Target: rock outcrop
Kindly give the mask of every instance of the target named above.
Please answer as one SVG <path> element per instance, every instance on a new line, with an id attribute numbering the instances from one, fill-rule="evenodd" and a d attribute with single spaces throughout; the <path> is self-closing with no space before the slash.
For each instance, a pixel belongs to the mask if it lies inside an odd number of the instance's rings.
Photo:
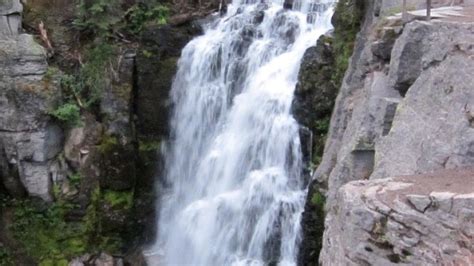
<path id="1" fill-rule="evenodd" d="M 54 108 L 60 95 L 57 81 L 44 76 L 49 68 L 46 61 L 46 53 L 42 46 L 35 42 L 32 35 L 20 33 L 22 7 L 18 0 L 8 0 L 2 2 L 0 6 L 0 111 L 0 151 L 1 179 L 7 191 L 14 196 L 21 196 L 22 185 L 30 196 L 36 196 L 48 201 L 51 200 L 51 193 L 52 181 L 60 177 L 60 168 L 55 158 L 62 148 L 63 134 L 61 128 L 52 121 L 48 113 Z"/>
<path id="2" fill-rule="evenodd" d="M 356 181 L 346 184 L 339 190 L 331 223 L 327 224 L 326 235 L 322 256 L 324 265 L 472 265 L 474 252 L 473 248 L 474 226 L 473 220 L 474 214 L 474 172 L 472 168 L 461 170 L 445 170 L 423 175 L 406 176 L 368 181 Z"/>
<path id="3" fill-rule="evenodd" d="M 172 83 L 177 70 L 177 62 L 181 53 L 182 48 L 195 36 L 201 33 L 201 29 L 196 23 L 189 23 L 178 27 L 166 26 L 154 26 L 146 29 L 142 35 L 141 46 L 137 54 L 137 63 L 136 67 L 137 75 L 136 111 L 138 120 L 137 127 L 139 135 L 143 138 L 157 140 L 168 137 L 169 133 L 169 123 L 171 103 L 169 97 Z"/>
<path id="4" fill-rule="evenodd" d="M 314 176 L 320 185 L 320 191 L 327 192 L 325 229 L 323 245 L 320 261 L 323 265 L 391 265 L 397 263 L 404 265 L 469 265 L 472 261 L 472 223 L 462 223 L 473 211 L 472 200 L 474 171 L 470 169 L 461 172 L 442 172 L 447 169 L 462 169 L 474 165 L 472 114 L 474 103 L 474 79 L 470 73 L 474 70 L 473 23 L 451 21 L 449 17 L 428 22 L 414 20 L 404 25 L 399 16 L 385 17 L 393 6 L 381 1 L 371 1 L 367 7 L 364 24 L 358 36 L 353 56 L 336 101 L 323 159 Z M 430 200 L 444 200 L 449 204 L 458 204 L 458 210 L 427 211 L 427 195 L 431 195 Z M 438 228 L 434 221 L 447 224 L 446 228 Z M 422 240 L 412 240 L 413 234 L 419 234 Z M 413 217 L 413 212 L 420 212 L 415 206 L 422 209 L 421 214 Z M 461 186 L 462 190 L 452 190 L 450 186 Z M 427 228 L 419 229 L 419 224 L 425 224 Z M 450 178 L 459 174 L 462 178 Z M 437 248 L 437 243 L 446 243 Z M 390 180 L 378 179 L 396 177 Z M 441 235 L 447 233 L 448 239 Z M 362 231 L 368 233 L 362 237 Z M 405 190 L 412 191 L 406 195 Z"/>

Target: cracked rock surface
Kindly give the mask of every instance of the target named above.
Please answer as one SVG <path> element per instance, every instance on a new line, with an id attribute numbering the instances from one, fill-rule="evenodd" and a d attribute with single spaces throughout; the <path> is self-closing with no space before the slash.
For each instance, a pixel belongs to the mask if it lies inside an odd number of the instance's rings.
<path id="1" fill-rule="evenodd" d="M 474 27 L 474 23 L 434 19 L 430 22 L 414 20 L 405 24 L 398 19 L 385 19 L 375 5 L 369 4 L 365 16 L 365 21 L 357 39 L 352 57 L 337 99 L 322 161 L 313 177 L 320 182 L 320 191 L 326 192 L 326 215 L 323 245 L 319 261 L 323 265 L 474 265 L 474 200 L 474 147 Z"/>
<path id="2" fill-rule="evenodd" d="M 59 166 L 56 159 L 62 147 L 63 132 L 59 126 L 52 122 L 48 113 L 53 110 L 60 96 L 58 82 L 44 77 L 48 68 L 45 49 L 35 41 L 32 35 L 21 33 L 20 29 L 22 6 L 18 0 L 5 0 L 0 2 L 0 179 L 2 185 L 11 195 L 20 196 L 26 193 L 31 196 L 39 197 L 47 201 L 51 199 L 51 188 L 53 179 L 57 179 Z"/>
<path id="3" fill-rule="evenodd" d="M 429 174 L 399 177 L 369 181 L 353 181 L 343 186 L 338 192 L 335 211 L 328 215 L 326 225 L 325 248 L 321 254 L 329 265 L 472 265 L 474 253 L 474 194 L 472 190 L 474 186 L 474 169 L 442 170 Z"/>

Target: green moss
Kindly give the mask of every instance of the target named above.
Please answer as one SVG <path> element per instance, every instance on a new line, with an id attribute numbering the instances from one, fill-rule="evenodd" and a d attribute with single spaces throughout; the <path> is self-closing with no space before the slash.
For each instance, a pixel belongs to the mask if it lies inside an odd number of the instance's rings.
<path id="1" fill-rule="evenodd" d="M 364 15 L 365 5 L 364 1 L 360 0 L 342 0 L 338 2 L 335 10 L 335 14 L 333 18 L 334 30 L 334 39 L 333 44 L 335 57 L 335 63 L 334 72 L 332 78 L 337 87 L 340 87 L 343 78 L 348 66 L 349 60 L 352 54 L 354 48 L 356 36 L 360 29 Z"/>
<path id="2" fill-rule="evenodd" d="M 39 262 L 46 263 L 40 265 L 62 265 L 61 262 L 78 255 L 82 254 L 86 251 L 87 243 L 87 237 L 81 223 L 70 222 L 66 222 L 65 214 L 74 207 L 66 203 L 58 202 L 53 204 L 45 210 L 38 209 L 31 201 L 16 201 L 13 203 L 14 209 L 14 220 L 10 227 L 10 229 L 15 237 L 24 247 L 27 254 Z"/>
<path id="3" fill-rule="evenodd" d="M 320 207 L 317 209 L 324 209 L 325 199 L 324 195 L 322 195 L 322 193 L 318 191 L 317 191 L 315 192 L 314 192 L 311 198 L 311 203 L 315 206 Z"/>
<path id="4" fill-rule="evenodd" d="M 161 141 L 148 141 L 140 140 L 139 143 L 139 151 L 141 152 L 156 151 L 160 148 L 161 144 Z"/>
<path id="5" fill-rule="evenodd" d="M 48 80 L 48 81 L 52 79 L 56 76 L 60 75 L 61 71 L 56 67 L 52 66 L 49 66 L 46 72 L 43 77 L 44 80 Z"/>
<path id="6" fill-rule="evenodd" d="M 119 252 L 123 244 L 122 239 L 119 234 L 115 233 L 104 233 L 104 226 L 102 222 L 102 216 L 103 214 L 101 208 L 102 201 L 106 201 L 104 194 L 98 186 L 96 189 L 94 189 L 91 195 L 91 202 L 88 207 L 85 216 L 83 220 L 85 231 L 89 238 L 89 244 L 93 249 L 97 250 L 106 251 L 110 253 L 115 253 Z M 106 197 L 111 197 L 110 195 Z"/>
<path id="7" fill-rule="evenodd" d="M 101 193 L 99 186 L 91 192 L 89 205 L 86 210 L 86 214 L 81 220 L 69 221 L 65 218 L 71 211 L 79 207 L 59 199 L 48 207 L 28 200 L 11 200 L 3 205 L 14 210 L 13 220 L 8 228 L 17 241 L 21 244 L 26 254 L 41 265 L 67 265 L 67 261 L 74 257 L 88 253 L 97 253 L 103 251 L 111 253 L 119 252 L 123 244 L 121 236 L 116 233 L 105 233 L 103 229 L 101 204 L 105 201 L 118 208 L 130 208 L 132 204 L 133 193 L 129 192 L 109 192 Z M 8 250 L 0 247 L 0 265 L 8 265 L 11 260 Z"/>
<path id="8" fill-rule="evenodd" d="M 68 265 L 68 261 L 65 259 L 43 259 L 39 264 L 39 266 L 66 266 Z"/>
<path id="9" fill-rule="evenodd" d="M 103 197 L 106 203 L 108 203 L 111 207 L 116 208 L 125 209 L 129 209 L 132 207 L 133 201 L 133 193 L 129 191 L 118 191 L 106 190 Z"/>
<path id="10" fill-rule="evenodd" d="M 118 146 L 118 141 L 116 137 L 108 135 L 104 135 L 102 138 L 102 140 L 98 147 L 99 151 L 102 153 L 108 153 L 110 152 Z"/>
<path id="11" fill-rule="evenodd" d="M 151 58 L 153 55 L 153 53 L 149 51 L 145 50 L 142 50 L 142 52 L 143 56 L 147 58 Z"/>

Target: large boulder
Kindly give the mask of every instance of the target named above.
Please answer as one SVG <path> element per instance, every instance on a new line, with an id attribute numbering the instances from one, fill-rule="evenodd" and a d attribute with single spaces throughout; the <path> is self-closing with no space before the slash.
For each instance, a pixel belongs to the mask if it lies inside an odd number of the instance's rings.
<path id="1" fill-rule="evenodd" d="M 474 127 L 472 123 L 472 116 L 474 108 L 474 79 L 472 75 L 474 68 L 474 61 L 465 54 L 474 54 L 470 45 L 463 45 L 464 40 L 474 35 L 474 24 L 469 35 L 464 36 L 462 42 L 452 46 L 449 55 L 445 55 L 431 67 L 422 72 L 410 88 L 405 98 L 399 106 L 390 133 L 376 145 L 376 153 L 375 170 L 370 178 L 381 178 L 394 175 L 422 173 L 439 169 L 450 169 L 474 165 Z"/>
<path id="2" fill-rule="evenodd" d="M 420 75 L 422 71 L 442 61 L 454 50 L 456 45 L 464 46 L 474 43 L 473 31 L 474 25 L 463 25 L 455 23 L 430 23 L 415 21 L 406 26 L 402 34 L 395 44 L 393 52 L 393 59 L 390 63 L 390 85 L 396 89 L 404 96 L 408 89 Z M 435 39 L 437 45 L 431 45 Z"/>
<path id="3" fill-rule="evenodd" d="M 334 104 L 338 89 L 332 80 L 332 68 L 334 64 L 334 59 L 332 43 L 332 37 L 328 35 L 324 35 L 319 38 L 316 46 L 308 48 L 304 54 L 299 73 L 298 80 L 295 90 L 294 99 L 292 105 L 292 111 L 293 115 L 300 125 L 310 130 L 312 137 L 310 141 L 309 149 L 303 150 L 303 154 L 307 161 L 312 161 L 312 153 L 315 152 L 319 155 L 322 154 L 325 129 L 321 123 L 328 123 Z"/>
<path id="4" fill-rule="evenodd" d="M 323 265 L 471 265 L 474 254 L 472 249 L 474 233 L 474 194 L 472 189 L 474 185 L 474 170 L 470 168 L 461 170 L 445 170 L 428 174 L 367 181 L 354 181 L 345 185 L 340 189 L 336 199 L 336 211 L 330 213 L 326 219 L 326 230 L 321 261 Z"/>

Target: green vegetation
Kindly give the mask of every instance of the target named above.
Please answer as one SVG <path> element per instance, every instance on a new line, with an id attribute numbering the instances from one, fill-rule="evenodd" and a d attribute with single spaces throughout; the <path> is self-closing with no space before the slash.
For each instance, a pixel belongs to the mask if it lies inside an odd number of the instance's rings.
<path id="1" fill-rule="evenodd" d="M 72 101 L 76 101 L 78 105 L 85 108 L 89 108 L 94 104 L 98 103 L 102 92 L 107 84 L 107 75 L 114 64 L 113 60 L 117 55 L 117 47 L 106 43 L 101 43 L 96 45 L 91 45 L 85 54 L 84 59 L 85 63 L 81 65 L 80 69 L 76 75 L 64 75 L 61 80 L 61 84 L 66 100 Z"/>
<path id="2" fill-rule="evenodd" d="M 65 220 L 65 214 L 74 207 L 62 202 L 55 203 L 45 210 L 42 210 L 29 201 L 13 201 L 14 213 L 14 221 L 10 228 L 18 241 L 22 243 L 27 254 L 36 260 L 40 262 L 40 265 L 50 265 L 59 264 L 68 258 L 82 254 L 87 251 L 87 236 L 81 223 L 67 223 Z"/>
<path id="3" fill-rule="evenodd" d="M 81 125 L 80 110 L 80 109 L 76 104 L 72 103 L 66 103 L 62 105 L 61 105 L 55 110 L 49 113 L 51 114 L 51 115 L 68 126 L 75 127 Z"/>
<path id="4" fill-rule="evenodd" d="M 150 1 L 137 3 L 124 10 L 119 1 L 98 0 L 89 4 L 85 1 L 81 1 L 77 8 L 76 18 L 73 23 L 78 30 L 84 33 L 88 33 L 93 36 L 103 37 L 107 38 L 124 35 L 138 35 L 143 29 L 146 24 L 155 24 L 159 25 L 166 24 L 169 13 L 169 8 L 156 1 Z"/>
<path id="5" fill-rule="evenodd" d="M 365 5 L 364 0 L 342 0 L 338 2 L 333 19 L 334 28 L 334 39 L 333 43 L 335 59 L 335 63 L 334 72 L 332 78 L 333 81 L 336 85 L 336 87 L 340 87 L 343 78 L 347 69 L 350 58 L 353 52 L 356 36 L 360 29 L 364 15 Z"/>
<path id="6" fill-rule="evenodd" d="M 43 206 L 29 200 L 11 200 L 2 206 L 14 209 L 14 216 L 13 221 L 9 228 L 16 240 L 21 243 L 27 255 L 39 262 L 39 265 L 66 265 L 71 258 L 87 253 L 106 251 L 112 253 L 118 252 L 122 245 L 121 237 L 116 233 L 105 233 L 102 221 L 101 205 L 104 203 L 109 204 L 116 209 L 130 210 L 132 204 L 133 192 L 125 192 L 106 191 L 102 193 L 100 189 L 96 188 L 91 192 L 90 203 L 83 218 L 72 222 L 66 218 L 70 212 L 80 207 L 66 202 L 60 197 L 56 197 L 56 202 L 48 206 Z M 6 265 L 13 260 L 8 250 L 0 247 L 0 265 Z"/>
<path id="7" fill-rule="evenodd" d="M 108 135 L 103 135 L 102 138 L 101 142 L 98 147 L 99 151 L 104 154 L 107 153 L 111 152 L 118 144 L 118 141 L 116 137 Z"/>
<path id="8" fill-rule="evenodd" d="M 76 28 L 81 31 L 86 32 L 90 32 L 91 34 L 98 35 L 105 37 L 109 37 L 111 33 L 112 27 L 120 21 L 120 1 L 97 0 L 92 3 L 90 1 L 86 1 L 82 0 L 79 4 L 77 8 L 77 17 L 73 23 Z"/>
<path id="9" fill-rule="evenodd" d="M 320 41 L 333 47 L 332 52 L 334 56 L 334 61 L 327 69 L 323 69 L 318 73 L 330 73 L 317 80 L 326 80 L 330 79 L 330 84 L 321 84 L 320 88 L 328 87 L 337 89 L 341 87 L 344 76 L 349 64 L 349 60 L 353 53 L 356 36 L 360 29 L 364 15 L 365 5 L 364 0 L 340 0 L 337 4 L 335 12 L 332 21 L 334 25 L 334 37 L 328 37 L 322 36 Z M 331 111 L 333 107 L 336 94 L 330 95 L 330 90 L 325 94 L 329 95 L 327 99 L 315 101 L 313 105 L 318 108 L 319 117 L 312 123 L 311 128 L 314 134 L 313 151 L 313 155 L 311 168 L 315 168 L 320 164 L 326 140 L 330 125 Z"/>
<path id="10" fill-rule="evenodd" d="M 314 138 L 313 150 L 312 167 L 314 169 L 320 164 L 324 150 L 324 146 L 326 141 L 330 125 L 330 114 L 328 114 L 328 115 L 315 121 L 314 124 L 313 130 Z"/>
<path id="11" fill-rule="evenodd" d="M 142 4 L 136 4 L 129 9 L 125 12 L 125 16 L 127 21 L 126 25 L 126 29 L 130 32 L 136 34 L 140 33 L 145 25 L 151 23 L 161 25 L 166 24 L 169 13 L 169 9 L 165 6 L 161 5 L 152 6 L 150 7 L 146 5 Z"/>
<path id="12" fill-rule="evenodd" d="M 321 192 L 317 191 L 315 192 L 314 192 L 311 198 L 311 203 L 315 206 L 317 206 L 319 211 L 321 211 L 322 210 L 324 215 L 324 210 L 325 198 L 323 194 Z"/>
<path id="13" fill-rule="evenodd" d="M 58 68 L 51 66 L 49 66 L 46 72 L 43 77 L 45 81 L 46 80 L 50 80 L 54 78 L 52 77 L 56 77 L 55 76 L 60 74 L 60 70 Z"/>
<path id="14" fill-rule="evenodd" d="M 65 123 L 66 126 L 73 127 L 81 126 L 80 115 L 82 109 L 90 109 L 99 102 L 102 92 L 106 86 L 108 73 L 113 64 L 113 59 L 117 54 L 115 46 L 104 43 L 91 47 L 85 55 L 85 59 L 86 63 L 82 64 L 78 72 L 73 75 L 64 74 L 60 75 L 60 83 L 63 94 L 63 103 L 57 109 L 50 112 L 52 116 Z"/>
<path id="15" fill-rule="evenodd" d="M 73 185 L 77 186 L 80 182 L 82 179 L 82 175 L 79 173 L 74 173 L 70 175 L 69 174 L 68 178 L 72 185 Z"/>
<path id="16" fill-rule="evenodd" d="M 104 198 L 105 202 L 109 204 L 112 208 L 126 209 L 130 209 L 132 207 L 133 201 L 133 193 L 130 191 L 118 191 L 106 190 L 104 193 Z"/>
<path id="17" fill-rule="evenodd" d="M 161 144 L 161 142 L 159 141 L 148 141 L 140 140 L 139 143 L 139 151 L 141 152 L 156 151 L 160 148 Z"/>
<path id="18" fill-rule="evenodd" d="M 116 47 L 106 43 L 102 43 L 91 48 L 85 57 L 85 64 L 82 65 L 77 80 L 81 87 L 81 92 L 87 94 L 85 106 L 89 106 L 95 103 L 100 99 L 101 93 L 106 85 L 108 70 L 112 67 L 113 59 L 117 57 Z"/>

